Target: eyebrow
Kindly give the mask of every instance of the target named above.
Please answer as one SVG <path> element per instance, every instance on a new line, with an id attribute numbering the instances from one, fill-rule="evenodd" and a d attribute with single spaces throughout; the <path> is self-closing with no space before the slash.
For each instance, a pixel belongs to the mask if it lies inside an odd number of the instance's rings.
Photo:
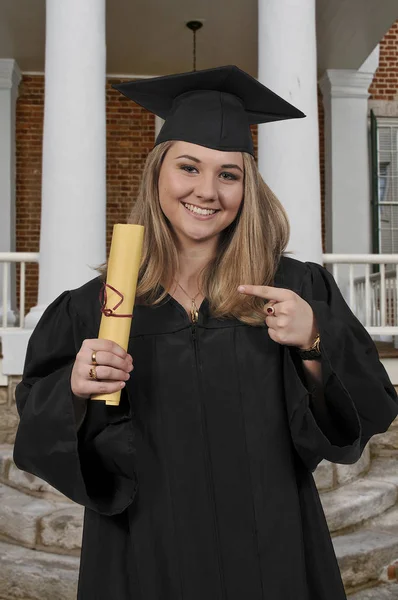
<path id="1" fill-rule="evenodd" d="M 189 155 L 182 155 L 177 157 L 176 157 L 175 161 L 176 160 L 183 158 L 191 160 L 199 164 L 202 162 L 197 158 Z M 239 170 L 243 173 L 243 171 L 239 165 L 235 164 L 225 164 L 220 166 L 222 167 L 220 168 L 226 168 L 231 169 L 235 168 Z"/>

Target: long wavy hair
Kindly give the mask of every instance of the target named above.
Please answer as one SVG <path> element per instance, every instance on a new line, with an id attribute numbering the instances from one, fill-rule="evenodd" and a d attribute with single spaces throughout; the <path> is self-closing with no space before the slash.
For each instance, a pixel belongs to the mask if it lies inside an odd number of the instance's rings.
<path id="1" fill-rule="evenodd" d="M 290 230 L 286 212 L 279 201 L 262 179 L 254 159 L 249 153 L 243 153 L 244 173 L 244 193 L 242 202 L 235 220 L 220 234 L 216 255 L 200 273 L 199 284 L 202 294 L 208 299 L 211 315 L 217 318 L 236 318 L 249 325 L 264 325 L 264 299 L 240 294 L 237 290 L 239 284 L 272 285 L 279 261 L 288 243 Z M 165 300 L 179 265 L 176 242 L 172 228 L 161 208 L 159 200 L 158 184 L 161 165 L 173 142 L 167 141 L 156 146 L 148 156 L 144 169 L 139 192 L 128 219 L 127 223 L 143 225 L 145 229 L 143 250 L 136 295 L 136 303 L 154 306 Z M 106 266 L 101 270 L 104 277 Z"/>

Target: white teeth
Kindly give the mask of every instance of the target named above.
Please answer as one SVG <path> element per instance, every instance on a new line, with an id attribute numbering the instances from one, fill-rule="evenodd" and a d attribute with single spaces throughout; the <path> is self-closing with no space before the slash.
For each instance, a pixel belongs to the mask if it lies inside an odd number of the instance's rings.
<path id="1" fill-rule="evenodd" d="M 188 204 L 184 203 L 184 206 L 189 210 L 192 212 L 203 215 L 205 215 L 205 216 L 214 214 L 216 211 L 217 210 L 201 209 L 193 205 Z"/>

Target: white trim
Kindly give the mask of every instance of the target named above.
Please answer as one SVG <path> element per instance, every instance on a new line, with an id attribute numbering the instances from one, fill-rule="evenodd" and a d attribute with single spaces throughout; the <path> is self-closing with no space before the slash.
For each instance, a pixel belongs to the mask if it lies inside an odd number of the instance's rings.
<path id="1" fill-rule="evenodd" d="M 162 128 L 165 121 L 160 117 L 156 115 L 155 116 L 155 139 L 157 138 L 161 129 Z"/>
<path id="2" fill-rule="evenodd" d="M 149 79 L 158 77 L 160 75 L 150 75 L 130 74 L 111 74 L 107 73 L 106 76 L 107 79 Z"/>
<path id="3" fill-rule="evenodd" d="M 367 99 L 370 95 L 368 91 L 374 77 L 374 73 L 367 73 L 354 70 L 350 70 L 328 69 L 320 78 L 319 83 L 323 96 L 327 95 L 332 98 L 352 98 Z"/>
<path id="4" fill-rule="evenodd" d="M 377 122 L 378 126 L 383 127 L 387 126 L 390 127 L 398 127 L 398 116 L 390 117 L 385 117 L 387 116 L 380 117 L 375 115 L 376 117 Z"/>
<path id="5" fill-rule="evenodd" d="M 0 59 L 0 89 L 13 89 L 18 88 L 19 84 L 21 80 L 22 76 L 20 69 L 17 63 L 14 59 Z"/>
<path id="6" fill-rule="evenodd" d="M 381 358 L 380 360 L 387 372 L 388 376 L 391 381 L 392 385 L 398 385 L 398 360 L 395 358 Z"/>
<path id="7" fill-rule="evenodd" d="M 377 118 L 381 118 L 385 117 L 386 118 L 390 117 L 394 118 L 398 118 L 398 99 L 394 101 L 378 100 L 372 100 L 372 99 L 368 101 L 369 114 L 372 109 Z"/>
<path id="8" fill-rule="evenodd" d="M 323 253 L 322 258 L 324 264 L 349 264 L 353 263 L 362 264 L 398 264 L 398 254 L 358 254 L 346 253 L 348 254 L 340 253 Z"/>
<path id="9" fill-rule="evenodd" d="M 380 51 L 379 43 L 370 54 L 358 70 L 358 71 L 366 73 L 375 73 L 379 65 Z"/>
<path id="10" fill-rule="evenodd" d="M 3 360 L 4 359 L 0 358 L 0 386 L 3 387 L 7 387 L 8 385 L 8 378 L 7 376 L 3 374 L 3 370 L 2 366 Z"/>
<path id="11" fill-rule="evenodd" d="M 154 78 L 160 76 L 158 75 L 133 74 L 125 74 L 121 73 L 121 74 L 106 73 L 106 79 L 149 79 Z M 22 76 L 40 76 L 44 77 L 45 74 L 44 71 L 22 71 Z"/>
<path id="12" fill-rule="evenodd" d="M 22 75 L 25 76 L 40 76 L 44 77 L 45 74 L 44 71 L 22 71 Z"/>
<path id="13" fill-rule="evenodd" d="M 0 263 L 3 262 L 17 263 L 22 262 L 39 262 L 40 257 L 40 253 L 36 252 L 0 252 Z"/>

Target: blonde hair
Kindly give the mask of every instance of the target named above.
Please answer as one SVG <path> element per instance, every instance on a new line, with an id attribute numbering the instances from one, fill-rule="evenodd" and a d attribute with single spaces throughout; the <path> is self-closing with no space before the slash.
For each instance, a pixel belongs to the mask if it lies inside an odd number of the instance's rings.
<path id="1" fill-rule="evenodd" d="M 282 205 L 262 179 L 254 159 L 250 154 L 243 153 L 244 173 L 244 193 L 243 200 L 236 218 L 220 235 L 217 254 L 201 272 L 199 284 L 203 294 L 208 300 L 211 314 L 216 318 L 234 318 L 251 325 L 264 324 L 263 299 L 242 294 L 237 291 L 239 284 L 272 285 L 277 266 L 289 240 L 289 225 L 286 213 Z M 172 229 L 160 206 L 158 188 L 159 175 L 163 159 L 174 142 L 168 141 L 157 145 L 149 154 L 144 169 L 138 196 L 127 222 L 145 226 L 144 245 L 137 289 L 137 302 L 146 305 L 157 305 L 165 299 L 173 279 L 178 270 L 178 253 Z"/>

